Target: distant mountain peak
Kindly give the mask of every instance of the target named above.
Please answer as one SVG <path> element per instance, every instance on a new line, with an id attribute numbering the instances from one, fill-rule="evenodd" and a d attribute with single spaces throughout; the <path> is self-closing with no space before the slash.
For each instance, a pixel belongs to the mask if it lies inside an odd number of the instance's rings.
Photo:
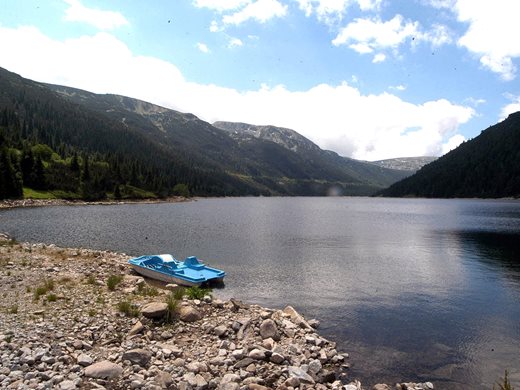
<path id="1" fill-rule="evenodd" d="M 256 125 L 240 122 L 233 122 L 220 121 L 213 123 L 213 126 L 230 133 L 231 137 L 237 140 L 245 140 L 249 138 L 255 138 L 270 141 L 282 146 L 294 152 L 309 150 L 320 150 L 318 146 L 308 139 L 295 131 L 291 129 L 269 125 Z"/>
<path id="2" fill-rule="evenodd" d="M 425 165 L 429 164 L 437 159 L 437 157 L 429 156 L 422 156 L 420 157 L 401 157 L 376 161 L 373 161 L 372 163 L 385 168 L 414 172 L 417 171 Z"/>

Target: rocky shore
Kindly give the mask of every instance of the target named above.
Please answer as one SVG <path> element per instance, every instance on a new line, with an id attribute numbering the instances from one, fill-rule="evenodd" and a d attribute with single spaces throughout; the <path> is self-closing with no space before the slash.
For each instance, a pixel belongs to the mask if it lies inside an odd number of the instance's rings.
<path id="1" fill-rule="evenodd" d="M 0 388 L 5 389 L 258 389 L 332 389 L 361 390 L 363 385 L 348 375 L 348 354 L 336 350 L 336 344 L 317 334 L 318 321 L 305 319 L 290 305 L 282 310 L 273 310 L 235 300 L 222 301 L 209 295 L 190 300 L 177 286 L 159 286 L 132 273 L 126 262 L 130 256 L 118 253 L 82 249 L 60 248 L 52 245 L 17 243 L 0 234 Z M 433 389 L 432 383 L 404 383 L 392 386 L 377 384 L 372 389 Z"/>
<path id="2" fill-rule="evenodd" d="M 77 200 L 55 199 L 8 199 L 0 201 L 0 209 L 12 208 L 31 207 L 56 206 L 71 205 L 105 205 L 128 204 L 132 204 L 141 203 L 145 204 L 160 203 L 171 203 L 188 201 L 192 199 L 177 196 L 163 199 L 152 199 L 130 200 L 114 200 L 92 201 Z"/>

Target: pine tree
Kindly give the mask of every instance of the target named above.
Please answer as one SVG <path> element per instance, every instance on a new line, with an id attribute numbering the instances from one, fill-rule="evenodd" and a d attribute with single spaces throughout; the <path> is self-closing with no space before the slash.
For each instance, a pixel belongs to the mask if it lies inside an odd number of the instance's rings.
<path id="1" fill-rule="evenodd" d="M 31 178 L 32 188 L 36 189 L 43 190 L 47 188 L 46 183 L 44 166 L 41 157 L 34 158 L 34 163 L 33 168 L 31 174 Z"/>
<path id="2" fill-rule="evenodd" d="M 119 184 L 116 184 L 114 190 L 114 197 L 116 200 L 120 200 L 122 197 L 120 190 L 120 188 Z"/>
<path id="3" fill-rule="evenodd" d="M 80 170 L 80 168 L 77 155 L 75 152 L 71 160 L 70 167 L 71 171 L 75 173 L 79 172 Z"/>
<path id="4" fill-rule="evenodd" d="M 0 199 L 13 198 L 21 198 L 23 195 L 23 189 L 22 185 L 21 174 L 16 170 L 12 160 L 10 154 L 9 150 L 5 147 L 0 149 Z"/>
<path id="5" fill-rule="evenodd" d="M 32 188 L 33 184 L 31 180 L 31 176 L 33 169 L 35 163 L 34 158 L 32 151 L 30 147 L 24 148 L 21 160 L 21 169 L 23 181 L 24 185 Z"/>

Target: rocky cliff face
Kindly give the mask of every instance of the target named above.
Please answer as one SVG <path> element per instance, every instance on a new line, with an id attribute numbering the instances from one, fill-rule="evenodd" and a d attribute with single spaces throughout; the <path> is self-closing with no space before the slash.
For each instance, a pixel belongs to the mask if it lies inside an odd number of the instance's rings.
<path id="1" fill-rule="evenodd" d="M 412 173 L 417 171 L 425 165 L 429 164 L 437 159 L 437 157 L 426 156 L 422 157 L 409 157 L 388 159 L 384 160 L 375 161 L 371 162 L 381 167 L 398 170 L 407 171 Z"/>
<path id="2" fill-rule="evenodd" d="M 212 124 L 214 126 L 225 131 L 229 132 L 231 137 L 238 140 L 241 140 L 254 138 L 266 140 L 273 142 L 295 152 L 310 151 L 308 150 L 317 151 L 321 149 L 318 146 L 308 139 L 291 129 L 267 125 L 263 126 L 252 125 L 247 123 L 218 121 Z"/>

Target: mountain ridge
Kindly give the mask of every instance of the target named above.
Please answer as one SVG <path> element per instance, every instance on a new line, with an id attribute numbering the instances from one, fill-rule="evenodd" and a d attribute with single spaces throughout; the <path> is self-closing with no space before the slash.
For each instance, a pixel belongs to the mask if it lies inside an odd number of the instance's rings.
<path id="1" fill-rule="evenodd" d="M 90 164 L 98 190 L 95 196 L 107 196 L 120 188 L 132 192 L 134 187 L 161 196 L 172 194 L 172 188 L 179 184 L 185 184 L 194 195 L 204 196 L 247 195 L 327 195 L 333 187 L 335 193 L 346 195 L 370 195 L 409 174 L 395 170 L 382 168 L 369 163 L 342 157 L 331 151 L 325 151 L 293 130 L 264 125 L 261 136 L 234 137 L 229 131 L 218 128 L 192 114 L 180 112 L 137 99 L 113 94 L 97 94 L 75 88 L 32 81 L 0 68 L 0 111 L 4 111 L 3 131 L 7 136 L 10 167 L 17 170 L 24 156 L 31 159 L 31 150 L 42 144 L 50 149 L 39 169 L 47 182 L 46 188 L 79 196 L 80 186 L 87 187 L 78 174 L 77 163 Z"/>

